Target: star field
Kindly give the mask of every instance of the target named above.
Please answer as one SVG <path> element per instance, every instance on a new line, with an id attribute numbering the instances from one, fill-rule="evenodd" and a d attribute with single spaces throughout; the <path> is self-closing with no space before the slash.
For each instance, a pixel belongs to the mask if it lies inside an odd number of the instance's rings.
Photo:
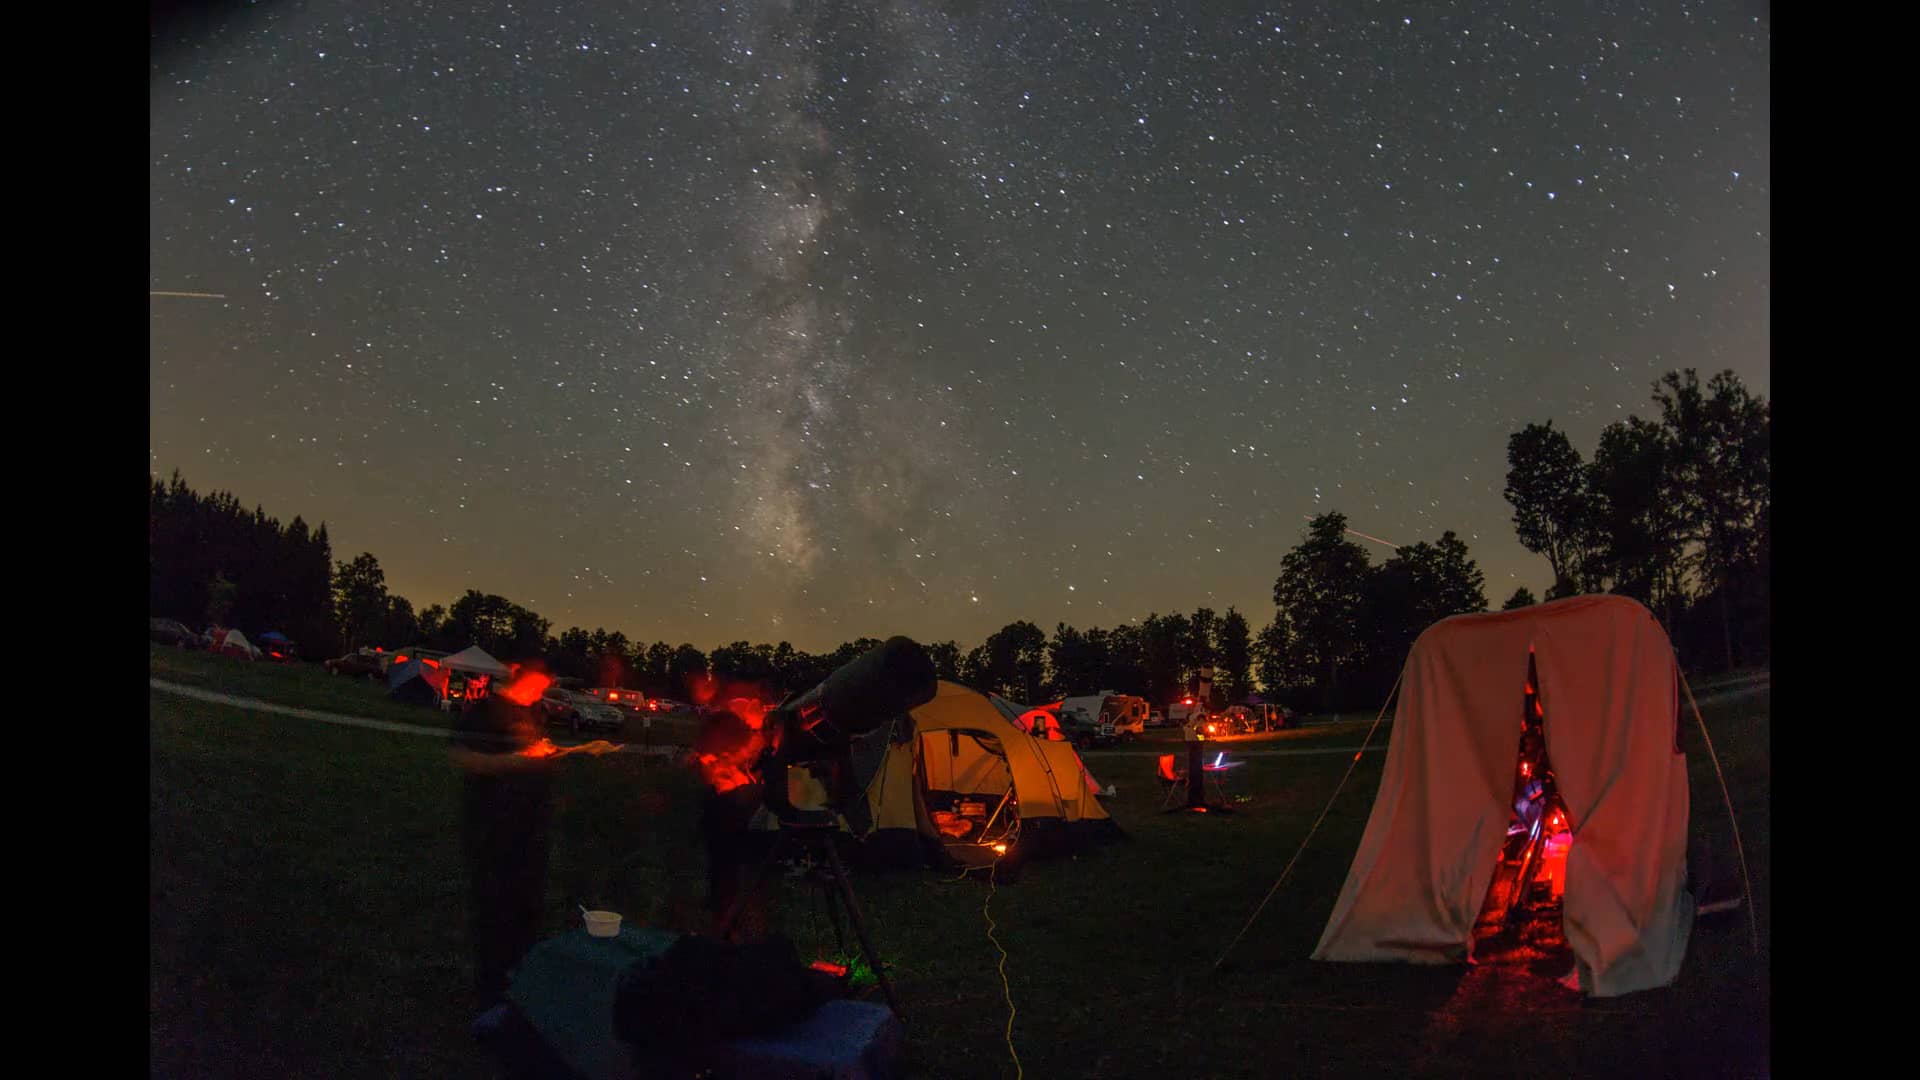
<path id="1" fill-rule="evenodd" d="M 1502 494 L 1508 433 L 1551 418 L 1589 455 L 1601 426 L 1649 408 L 1651 382 L 1669 368 L 1733 369 L 1759 394 L 1770 387 L 1770 21 L 1763 5 L 1379 5 L 893 4 L 253 5 L 190 37 L 155 38 L 150 76 L 151 287 L 227 296 L 152 299 L 150 469 L 329 525 L 339 559 L 370 549 L 417 608 L 474 588 L 504 594 L 555 621 L 707 645 L 747 637 L 822 649 L 865 633 L 976 641 L 1011 619 L 1103 625 L 1198 604 L 1270 617 L 1272 580 L 1309 514 L 1337 508 L 1365 532 L 1407 544 L 1457 529 L 1486 573 L 1490 598 L 1548 583 L 1546 563 L 1519 548 Z"/>

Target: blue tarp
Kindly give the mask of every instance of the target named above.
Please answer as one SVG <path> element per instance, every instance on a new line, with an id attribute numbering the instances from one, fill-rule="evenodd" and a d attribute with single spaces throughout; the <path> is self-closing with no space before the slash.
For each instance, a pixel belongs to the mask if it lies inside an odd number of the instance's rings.
<path id="1" fill-rule="evenodd" d="M 389 694 L 391 698 L 404 702 L 428 704 L 441 698 L 445 682 L 445 675 L 439 670 L 421 660 L 411 660 L 390 666 L 388 673 Z"/>
<path id="2" fill-rule="evenodd" d="M 629 964 L 661 956 L 679 935 L 660 929 L 624 927 L 616 938 L 598 940 L 577 929 L 538 944 L 520 964 L 508 997 L 549 1052 L 586 1080 L 638 1080 L 632 1052 L 614 1035 L 612 1016 L 619 975 Z M 807 1019 L 772 1036 L 734 1040 L 723 1047 L 716 1077 L 726 1080 L 885 1080 L 899 1076 L 904 1050 L 902 1026 L 890 1010 L 879 1004 L 837 999 L 824 1004 Z"/>

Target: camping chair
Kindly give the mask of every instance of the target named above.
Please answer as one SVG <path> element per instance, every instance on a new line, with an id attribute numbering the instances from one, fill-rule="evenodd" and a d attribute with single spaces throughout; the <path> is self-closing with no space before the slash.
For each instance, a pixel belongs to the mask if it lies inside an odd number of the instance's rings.
<path id="1" fill-rule="evenodd" d="M 1157 757 L 1157 778 L 1161 784 L 1165 795 L 1161 809 L 1165 809 L 1174 803 L 1177 793 L 1184 793 L 1185 774 L 1175 770 L 1176 754 L 1162 754 Z"/>
<path id="2" fill-rule="evenodd" d="M 1157 777 L 1166 792 L 1161 809 L 1165 810 L 1186 797 L 1188 778 L 1186 771 L 1175 768 L 1176 754 L 1161 754 L 1157 760 Z M 1203 768 L 1204 782 L 1210 784 L 1211 792 L 1222 804 L 1226 804 L 1226 795 L 1212 769 Z"/>

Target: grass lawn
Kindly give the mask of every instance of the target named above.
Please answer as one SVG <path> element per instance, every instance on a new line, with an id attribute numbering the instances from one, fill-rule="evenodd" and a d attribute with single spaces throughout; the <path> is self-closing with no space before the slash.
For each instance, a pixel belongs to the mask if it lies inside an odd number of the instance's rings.
<path id="1" fill-rule="evenodd" d="M 431 707 L 399 703 L 388 697 L 385 679 L 330 675 L 320 664 L 303 662 L 288 664 L 246 661 L 202 651 L 187 651 L 150 643 L 150 674 L 152 678 L 245 697 L 351 716 L 438 727 L 450 727 L 453 715 Z M 684 744 L 691 738 L 696 722 L 691 714 L 655 717 L 650 735 L 654 742 Z M 626 729 L 619 733 L 591 732 L 590 737 L 641 741 L 644 733 L 638 720 L 628 717 Z"/>
<path id="2" fill-rule="evenodd" d="M 1018 881 L 993 884 L 991 905 L 1018 1014 L 1012 1035 L 1027 1074 L 1039 1077 L 1353 1075 L 1763 1075 L 1768 1072 L 1768 694 L 1705 707 L 1737 803 L 1754 880 L 1764 955 L 1751 958 L 1743 915 L 1698 926 L 1676 986 L 1592 1003 L 1523 970 L 1488 964 L 1473 970 L 1313 963 L 1305 959 L 1327 918 L 1364 825 L 1384 755 L 1368 754 L 1288 881 L 1218 976 L 1209 969 L 1298 845 L 1351 760 L 1342 754 L 1253 757 L 1237 779 L 1255 801 L 1237 816 L 1160 815 L 1150 756 L 1090 758 L 1096 776 L 1120 789 L 1107 805 L 1132 839 L 1077 859 L 1028 866 Z M 468 978 L 454 777 L 442 744 L 430 738 L 338 728 L 151 693 L 151 1045 L 157 1077 L 490 1076 L 466 1037 Z M 917 1076 L 1013 1077 L 1003 1034 L 1008 1013 L 981 910 L 991 887 L 979 874 L 862 874 L 856 885 L 908 1016 Z M 684 779 L 675 769 L 621 756 L 563 759 L 547 920 L 554 931 L 577 924 L 576 902 L 612 907 L 634 920 L 671 925 L 688 916 L 703 886 Z M 1692 753 L 1694 827 L 1725 847 L 1726 812 L 1705 753 Z M 830 938 L 803 891 L 787 893 L 785 927 L 805 952 Z M 1294 745 L 1353 745 L 1357 735 L 1289 732 Z M 287 704 L 377 714 L 278 694 Z"/>

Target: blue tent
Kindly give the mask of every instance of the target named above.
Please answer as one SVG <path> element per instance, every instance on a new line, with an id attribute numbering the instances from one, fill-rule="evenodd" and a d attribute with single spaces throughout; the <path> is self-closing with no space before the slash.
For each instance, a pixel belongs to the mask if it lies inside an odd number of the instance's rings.
<path id="1" fill-rule="evenodd" d="M 388 673 L 389 696 L 394 700 L 413 704 L 434 704 L 444 695 L 445 675 L 437 666 L 425 660 L 417 659 L 392 665 Z"/>

